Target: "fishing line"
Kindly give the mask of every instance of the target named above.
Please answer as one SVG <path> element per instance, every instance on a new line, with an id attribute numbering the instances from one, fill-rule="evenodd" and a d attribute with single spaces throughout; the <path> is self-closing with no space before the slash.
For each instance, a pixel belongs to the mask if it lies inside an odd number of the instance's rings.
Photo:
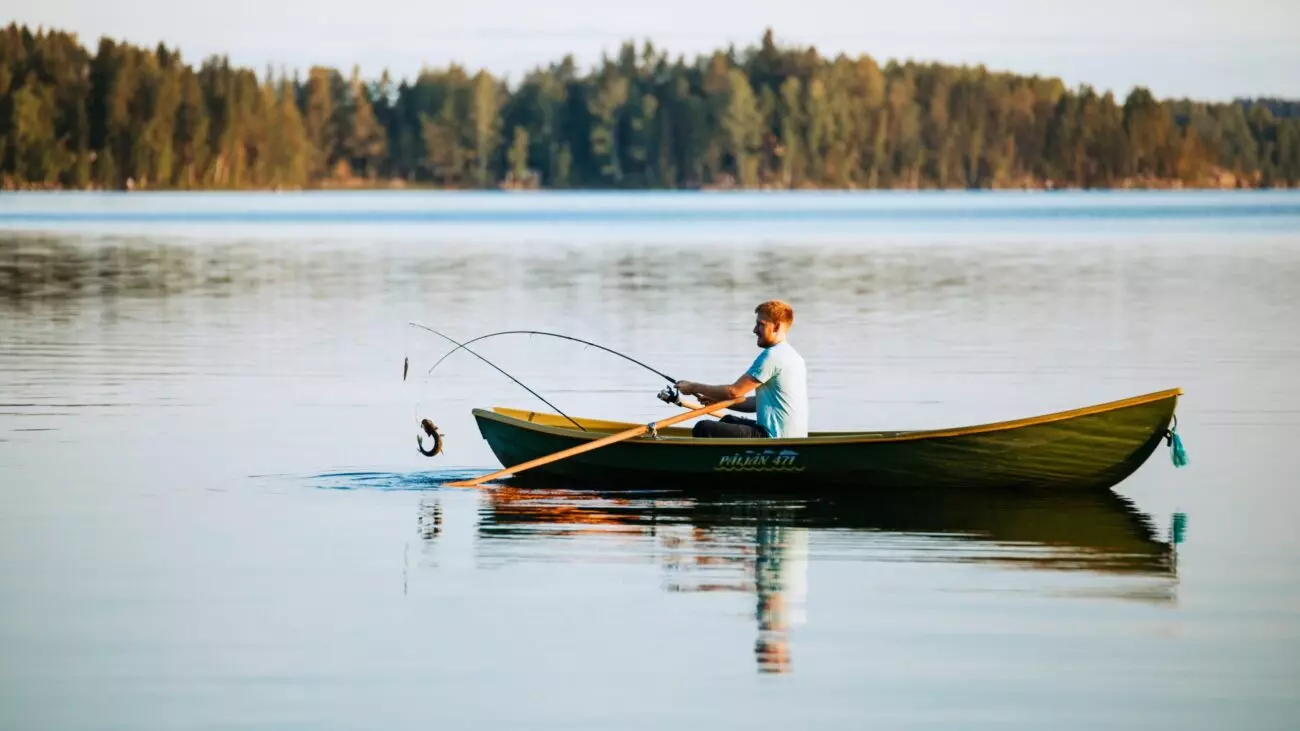
<path id="1" fill-rule="evenodd" d="M 567 419 L 582 431 L 587 431 L 581 424 L 561 410 L 544 397 L 486 358 L 465 346 L 474 341 L 461 343 L 442 333 L 425 325 L 411 321 L 409 325 L 422 329 L 439 336 L 457 347 L 437 362 L 441 363 L 452 351 L 464 350 L 501 373 L 544 403 L 560 415 Z"/>
<path id="2" fill-rule="evenodd" d="M 656 374 L 674 385 L 678 380 L 632 357 L 607 347 L 576 337 L 550 332 L 530 330 L 511 330 L 491 333 L 473 338 L 445 354 L 431 367 L 427 373 L 431 373 L 438 365 L 460 349 L 467 349 L 466 346 L 485 339 L 505 335 L 539 335 L 552 337 L 580 343 L 601 350 L 629 361 Z M 423 327 L 414 322 L 410 324 Z"/>

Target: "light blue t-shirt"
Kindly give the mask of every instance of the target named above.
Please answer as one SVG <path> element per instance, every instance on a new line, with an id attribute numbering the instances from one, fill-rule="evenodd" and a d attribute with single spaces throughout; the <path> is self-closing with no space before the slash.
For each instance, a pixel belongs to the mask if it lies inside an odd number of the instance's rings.
<path id="1" fill-rule="evenodd" d="M 760 383 L 756 390 L 756 420 L 772 438 L 800 438 L 808 436 L 808 412 L 805 362 L 787 341 L 763 349 L 749 369 L 746 374 Z"/>

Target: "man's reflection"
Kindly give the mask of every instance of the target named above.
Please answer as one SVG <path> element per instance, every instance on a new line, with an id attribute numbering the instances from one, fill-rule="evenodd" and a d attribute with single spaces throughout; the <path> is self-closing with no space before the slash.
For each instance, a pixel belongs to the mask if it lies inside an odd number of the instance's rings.
<path id="1" fill-rule="evenodd" d="M 806 623 L 808 533 L 807 529 L 760 523 L 756 532 L 757 553 L 754 568 L 758 637 L 754 648 L 760 672 L 785 673 L 791 671 L 790 634 L 792 626 Z"/>

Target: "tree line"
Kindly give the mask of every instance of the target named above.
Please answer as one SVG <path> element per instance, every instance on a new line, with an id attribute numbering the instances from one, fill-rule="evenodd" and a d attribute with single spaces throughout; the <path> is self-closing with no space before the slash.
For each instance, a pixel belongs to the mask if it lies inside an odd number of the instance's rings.
<path id="1" fill-rule="evenodd" d="M 404 184 L 450 187 L 647 188 L 750 187 L 798 188 L 1265 187 L 1300 185 L 1300 103 L 1275 99 L 1215 103 L 1158 99 L 1141 86 L 1120 99 L 1087 86 L 1068 88 L 1058 79 L 995 72 L 979 67 L 891 61 L 882 65 L 869 56 L 825 58 L 812 48 L 778 47 L 769 30 L 757 45 L 740 51 L 732 47 L 690 60 L 631 42 L 590 70 L 580 70 L 570 56 L 527 74 L 516 83 L 456 66 L 423 70 L 413 80 L 371 79 L 320 66 L 294 77 L 236 67 L 220 56 L 193 66 L 164 44 L 150 49 L 102 38 L 92 54 L 73 34 L 12 24 L 0 31 L 0 183 L 4 188 L 221 189 Z"/>

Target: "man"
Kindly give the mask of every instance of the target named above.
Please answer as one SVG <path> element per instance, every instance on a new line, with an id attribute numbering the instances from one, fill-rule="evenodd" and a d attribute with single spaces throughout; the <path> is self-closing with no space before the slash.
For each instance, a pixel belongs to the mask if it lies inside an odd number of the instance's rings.
<path id="1" fill-rule="evenodd" d="M 793 321 L 793 311 L 790 305 L 780 300 L 771 300 L 755 308 L 756 322 L 752 332 L 757 336 L 757 344 L 762 350 L 747 372 L 730 385 L 709 385 L 683 380 L 675 384 L 682 394 L 698 396 L 704 405 L 742 397 L 755 392 L 744 401 L 731 407 L 732 412 L 756 413 L 757 421 L 728 415 L 719 420 L 705 419 L 694 425 L 693 432 L 694 437 L 737 438 L 791 438 L 806 437 L 808 433 L 805 361 L 786 340 Z"/>

